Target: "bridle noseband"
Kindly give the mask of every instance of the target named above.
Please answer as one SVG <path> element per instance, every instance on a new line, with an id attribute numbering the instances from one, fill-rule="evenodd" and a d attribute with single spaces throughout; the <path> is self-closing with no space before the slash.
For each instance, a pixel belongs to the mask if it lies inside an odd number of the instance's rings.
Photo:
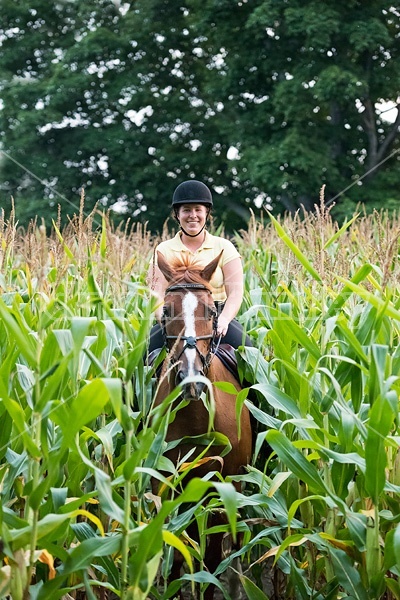
<path id="1" fill-rule="evenodd" d="M 212 359 L 218 348 L 221 338 L 217 333 L 218 315 L 216 308 L 213 317 L 213 332 L 209 334 L 201 336 L 167 335 L 166 330 L 166 322 L 167 318 L 164 312 L 163 313 L 161 322 L 165 348 L 168 348 L 168 340 L 181 340 L 185 342 L 184 346 L 178 356 L 174 358 L 174 363 L 177 363 L 186 349 L 195 349 L 201 360 L 204 370 L 207 371 L 210 365 Z M 203 284 L 191 283 L 173 284 L 166 289 L 165 294 L 183 289 L 186 290 L 206 290 L 210 295 L 211 293 L 209 288 Z M 197 347 L 197 340 L 211 339 L 211 340 L 207 355 L 203 355 Z"/>

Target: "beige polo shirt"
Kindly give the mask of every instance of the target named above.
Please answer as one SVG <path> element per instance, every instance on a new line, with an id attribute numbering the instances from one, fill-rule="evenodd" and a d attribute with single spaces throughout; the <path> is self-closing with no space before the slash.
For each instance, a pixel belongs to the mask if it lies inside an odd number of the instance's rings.
<path id="1" fill-rule="evenodd" d="M 168 262 L 183 256 L 192 257 L 196 264 L 203 267 L 213 260 L 223 250 L 222 256 L 210 282 L 213 289 L 213 300 L 224 302 L 227 296 L 225 291 L 222 267 L 234 259 L 241 256 L 235 247 L 230 241 L 220 237 L 211 235 L 208 231 L 205 231 L 205 238 L 203 243 L 200 248 L 193 252 L 182 243 L 180 231 L 171 239 L 162 242 L 156 247 L 155 258 L 158 250 Z"/>

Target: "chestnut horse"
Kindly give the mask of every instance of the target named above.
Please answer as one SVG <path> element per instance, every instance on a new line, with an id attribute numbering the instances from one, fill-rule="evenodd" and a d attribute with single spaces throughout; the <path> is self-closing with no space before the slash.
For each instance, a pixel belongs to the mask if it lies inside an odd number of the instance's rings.
<path id="1" fill-rule="evenodd" d="M 211 384 L 215 382 L 230 382 L 239 393 L 240 384 L 215 354 L 218 343 L 216 330 L 217 326 L 217 312 L 213 301 L 209 282 L 219 262 L 221 254 L 202 269 L 189 262 L 169 265 L 162 255 L 158 252 L 158 266 L 169 284 L 165 292 L 162 323 L 165 345 L 169 351 L 167 375 L 160 378 L 155 404 L 160 404 L 178 384 L 182 385 L 182 398 L 190 402 L 178 411 L 174 420 L 169 424 L 166 442 L 185 438 L 185 442 L 166 453 L 175 464 L 194 448 L 190 461 L 204 451 L 204 446 L 195 449 L 195 439 L 191 444 L 188 438 L 206 434 L 209 430 L 210 414 L 200 397 L 208 392 L 208 386 L 198 380 L 193 383 L 193 378 L 200 376 L 207 378 L 212 386 L 215 405 L 213 429 L 225 435 L 230 440 L 231 450 L 223 457 L 202 461 L 201 467 L 196 467 L 188 477 L 200 477 L 212 471 L 218 471 L 224 476 L 240 474 L 250 461 L 252 452 L 252 433 L 249 411 L 244 405 L 240 417 L 240 434 L 239 438 L 234 395 L 225 392 Z M 213 534 L 212 541 L 208 543 L 204 563 L 211 574 L 219 566 L 222 556 L 222 534 Z M 177 579 L 182 563 L 176 555 L 171 577 Z M 205 592 L 205 600 L 213 600 L 214 586 L 210 583 Z M 217 456 L 222 448 L 210 447 L 205 456 Z M 153 481 L 153 489 L 156 494 L 156 485 Z M 185 378 L 190 378 L 190 382 L 185 383 Z M 216 524 L 215 518 L 211 526 Z"/>

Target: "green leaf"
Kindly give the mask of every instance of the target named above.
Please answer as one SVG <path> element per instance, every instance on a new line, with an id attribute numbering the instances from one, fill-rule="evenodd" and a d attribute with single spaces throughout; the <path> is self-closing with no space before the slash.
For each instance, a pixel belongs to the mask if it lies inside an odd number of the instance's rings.
<path id="1" fill-rule="evenodd" d="M 266 440 L 276 452 L 279 458 L 292 472 L 296 476 L 307 484 L 312 491 L 320 494 L 324 494 L 328 491 L 317 470 L 304 456 L 281 432 L 274 430 L 269 430 L 266 435 Z"/>
<path id="2" fill-rule="evenodd" d="M 19 315 L 14 315 L 12 311 L 4 302 L 0 297 L 0 316 L 11 340 L 16 344 L 21 354 L 26 360 L 31 368 L 36 368 L 38 356 L 37 355 L 37 339 L 27 329 L 23 323 Z"/>
<path id="3" fill-rule="evenodd" d="M 55 399 L 63 378 L 67 372 L 69 361 L 69 357 L 63 357 L 62 360 L 53 365 L 53 367 L 41 376 L 40 380 L 41 386 L 41 392 L 35 408 L 36 412 L 41 412 L 49 401 Z"/>
<path id="4" fill-rule="evenodd" d="M 122 537 L 120 534 L 114 534 L 108 537 L 102 537 L 98 536 L 83 540 L 80 544 L 71 550 L 68 561 L 66 563 L 62 573 L 64 577 L 69 574 L 76 572 L 90 565 L 94 557 L 99 557 L 110 556 L 117 553 L 120 550 Z"/>
<path id="5" fill-rule="evenodd" d="M 102 470 L 94 465 L 85 455 L 79 446 L 76 447 L 83 463 L 87 465 L 94 474 L 96 483 L 96 487 L 101 507 L 106 514 L 120 523 L 124 523 L 124 510 L 120 507 L 124 504 L 121 498 L 120 500 L 120 505 L 114 500 L 113 493 L 116 494 L 113 490 L 110 476 Z"/>
<path id="6" fill-rule="evenodd" d="M 213 385 L 217 388 L 227 393 L 235 396 L 239 393 L 237 389 L 232 383 L 228 382 L 224 382 L 220 381 L 222 382 L 213 382 Z"/>
<path id="7" fill-rule="evenodd" d="M 400 321 L 400 312 L 394 308 L 392 303 L 390 301 L 387 305 L 387 300 L 384 300 L 370 292 L 361 286 L 355 284 L 350 281 L 343 278 L 337 275 L 337 279 L 347 286 L 350 290 L 354 292 L 361 298 L 366 302 L 370 304 L 379 310 L 385 309 L 385 314 L 389 317 L 395 319 L 396 321 Z"/>
<path id="8" fill-rule="evenodd" d="M 316 282 L 322 283 L 321 277 L 298 247 L 294 243 L 289 237 L 282 226 L 279 223 L 272 215 L 271 213 L 268 213 L 271 220 L 279 236 L 283 241 L 291 250 L 295 255 L 306 270 Z"/>
<path id="9" fill-rule="evenodd" d="M 103 212 L 102 218 L 102 222 L 101 233 L 99 251 L 100 249 L 100 256 L 104 259 L 106 258 L 107 244 L 107 222 L 105 216 Z"/>
<path id="10" fill-rule="evenodd" d="M 325 319 L 335 316 L 350 297 L 353 291 L 349 286 L 345 285 L 341 292 L 337 295 L 335 299 L 330 306 L 326 314 L 325 315 Z M 372 265 L 367 263 L 362 265 L 353 276 L 350 281 L 354 284 L 357 284 L 364 280 L 372 270 Z"/>
<path id="11" fill-rule="evenodd" d="M 270 381 L 271 373 L 271 365 L 267 362 L 258 348 L 242 346 L 235 352 L 238 359 L 238 368 L 241 375 L 242 379 L 246 376 L 250 377 L 249 383 L 255 383 L 261 381 Z"/>
<path id="12" fill-rule="evenodd" d="M 360 552 L 364 552 L 366 548 L 366 530 L 367 520 L 366 516 L 360 513 L 355 513 L 350 510 L 346 512 L 346 524 L 350 533 L 351 538 L 357 548 Z"/>
<path id="13" fill-rule="evenodd" d="M 387 457 L 385 447 L 385 438 L 389 433 L 395 417 L 391 404 L 386 397 L 377 397 L 370 411 L 370 416 L 368 424 L 368 433 L 365 445 L 365 458 L 366 462 L 365 481 L 365 488 L 367 493 L 372 499 L 374 506 L 378 504 L 380 495 L 384 488 L 386 480 L 385 470 L 387 465 Z"/>
<path id="14" fill-rule="evenodd" d="M 243 389 L 236 395 L 235 411 L 237 426 L 238 435 L 238 439 L 242 438 L 241 437 L 242 412 L 248 395 L 248 389 Z"/>
<path id="15" fill-rule="evenodd" d="M 297 500 L 293 502 L 292 503 L 288 512 L 288 528 L 289 530 L 291 526 L 291 522 L 300 506 L 305 503 L 314 500 L 325 502 L 325 498 L 323 496 L 319 495 L 310 495 L 305 498 L 302 498 Z"/>
<path id="16" fill-rule="evenodd" d="M 175 548 L 181 553 L 187 564 L 189 568 L 191 573 L 193 573 L 193 563 L 192 558 L 190 554 L 186 545 L 173 533 L 163 528 L 162 534 L 163 540 L 166 544 Z"/>
<path id="17" fill-rule="evenodd" d="M 75 262 L 75 258 L 73 253 L 68 247 L 64 241 L 63 237 L 56 224 L 54 220 L 52 220 L 52 224 L 57 236 L 62 244 L 64 248 L 64 250 L 67 256 L 73 263 Z"/>
<path id="18" fill-rule="evenodd" d="M 146 569 L 146 563 L 150 560 L 162 550 L 163 538 L 163 529 L 164 523 L 168 516 L 174 503 L 166 501 L 162 506 L 160 510 L 156 516 L 145 526 L 138 529 L 137 546 L 136 551 L 131 555 L 130 563 L 132 575 L 131 584 L 134 588 L 140 588 L 140 583 L 142 576 Z"/>
<path id="19" fill-rule="evenodd" d="M 385 537 L 384 560 L 384 570 L 385 572 L 391 569 L 395 566 L 400 564 L 400 525 L 398 524 L 396 528 L 388 531 Z"/>
<path id="20" fill-rule="evenodd" d="M 17 402 L 7 396 L 3 396 L 2 400 L 8 413 L 12 419 L 17 430 L 23 441 L 24 446 L 31 456 L 37 458 L 41 458 L 42 453 L 33 440 L 31 431 L 27 422 L 25 413 Z"/>
<path id="21" fill-rule="evenodd" d="M 58 514 L 60 515 L 50 514 L 45 516 L 39 520 L 37 527 L 37 541 L 41 540 L 45 536 L 48 538 L 50 534 L 56 532 L 61 524 L 70 519 L 70 513 L 66 514 Z M 28 544 L 30 540 L 32 532 L 32 525 L 16 530 L 11 530 L 10 533 L 12 541 L 12 545 L 14 550 L 21 548 Z"/>
<path id="22" fill-rule="evenodd" d="M 282 411 L 286 414 L 290 415 L 291 417 L 300 419 L 302 416 L 298 407 L 291 397 L 286 394 L 277 387 L 274 386 L 267 383 L 261 383 L 259 384 L 253 385 L 251 389 L 258 391 L 264 396 L 268 403 L 278 411 Z"/>
<path id="23" fill-rule="evenodd" d="M 396 564 L 399 565 L 400 563 L 400 525 L 397 525 L 396 529 L 395 530 L 393 544 L 394 549 L 394 553 L 396 560 Z"/>
<path id="24" fill-rule="evenodd" d="M 281 424 L 281 421 L 267 414 L 267 413 L 253 405 L 253 404 L 246 399 L 245 404 L 254 418 L 259 422 L 265 425 L 269 428 L 278 429 Z"/>
<path id="25" fill-rule="evenodd" d="M 10 413 L 5 410 L 4 403 L 0 405 L 0 419 L 1 423 L 0 432 L 0 460 L 3 465 L 3 459 L 7 451 L 8 446 L 10 442 L 12 429 L 13 425 L 13 419 Z"/>
<path id="26" fill-rule="evenodd" d="M 369 363 L 368 359 L 362 346 L 357 338 L 351 329 L 350 329 L 346 320 L 342 315 L 339 315 L 336 322 L 339 329 L 348 343 L 351 349 L 361 360 L 364 365 L 368 365 Z"/>
<path id="27" fill-rule="evenodd" d="M 95 323 L 95 318 L 91 317 L 79 317 L 75 316 L 71 319 L 70 328 L 76 354 L 77 356 L 82 347 L 84 341 L 89 332 L 90 327 Z"/>
<path id="28" fill-rule="evenodd" d="M 97 379 L 84 386 L 72 400 L 54 405 L 54 409 L 51 414 L 51 418 L 60 426 L 63 432 L 64 436 L 63 442 L 64 446 L 71 446 L 76 433 L 85 425 L 100 415 L 110 398 L 110 393 L 113 395 L 117 393 L 120 383 L 116 382 L 110 384 L 110 380 Z"/>
<path id="29" fill-rule="evenodd" d="M 124 523 L 124 512 L 122 507 L 123 503 L 121 498 L 120 500 L 120 506 L 114 498 L 115 492 L 113 493 L 112 481 L 109 475 L 100 469 L 94 469 L 96 486 L 101 507 L 103 511 L 113 519 L 120 523 Z"/>
<path id="30" fill-rule="evenodd" d="M 350 220 L 345 222 L 339 230 L 325 242 L 324 246 L 324 250 L 328 249 L 352 224 L 358 217 L 359 215 L 357 212 Z"/>
<path id="31" fill-rule="evenodd" d="M 102 566 L 107 574 L 107 579 L 113 587 L 118 588 L 120 584 L 119 577 L 119 570 L 117 565 L 112 556 L 107 555 L 102 557 L 96 557 L 96 563 Z M 71 523 L 71 528 L 74 532 L 78 540 L 81 542 L 86 539 L 98 538 L 93 528 L 87 522 Z"/>
<path id="32" fill-rule="evenodd" d="M 385 373 L 386 362 L 389 351 L 388 346 L 384 345 L 372 344 L 370 349 L 371 351 L 369 381 L 369 404 L 372 406 L 376 397 L 382 393 L 384 389 Z"/>
<path id="33" fill-rule="evenodd" d="M 252 580 L 247 577 L 243 575 L 239 575 L 241 583 L 247 596 L 248 600 L 270 600 L 264 593 Z"/>
<path id="34" fill-rule="evenodd" d="M 334 572 L 340 584 L 346 591 L 350 597 L 356 600 L 370 600 L 367 591 L 364 587 L 358 570 L 345 552 L 332 548 L 331 548 L 329 552 L 333 566 Z"/>
<path id="35" fill-rule="evenodd" d="M 191 581 L 197 583 L 204 584 L 208 584 L 212 583 L 221 591 L 225 599 L 226 600 L 230 600 L 229 596 L 225 590 L 219 579 L 212 574 L 206 571 L 201 571 L 196 573 L 190 574 L 186 574 L 182 576 L 181 580 L 187 581 Z"/>
<path id="36" fill-rule="evenodd" d="M 59 589 L 65 582 L 66 577 L 87 568 L 94 563 L 96 557 L 105 557 L 115 555 L 120 551 L 122 538 L 121 534 L 114 534 L 109 537 L 95 537 L 83 540 L 80 544 L 72 548 L 68 558 L 63 567 L 60 569 L 61 573 L 52 580 L 45 583 L 38 594 L 38 600 L 47 600 L 55 597 L 55 591 Z"/>
<path id="37" fill-rule="evenodd" d="M 141 462 L 148 455 L 155 438 L 155 433 L 150 429 L 145 431 L 140 432 L 138 438 L 138 448 L 133 452 L 128 460 L 119 467 L 120 470 L 123 465 L 123 476 L 126 481 L 128 481 L 132 478 L 136 468 Z"/>
<path id="38" fill-rule="evenodd" d="M 219 482 L 215 482 L 214 485 L 216 489 L 220 496 L 225 508 L 234 541 L 236 541 L 236 533 L 237 511 L 237 493 L 235 487 L 230 483 Z"/>
<path id="39" fill-rule="evenodd" d="M 285 340 L 285 344 L 287 339 L 293 339 L 311 355 L 315 360 L 319 360 L 321 357 L 321 351 L 311 335 L 298 325 L 293 318 L 284 312 L 283 311 L 270 308 L 271 315 L 274 316 L 274 328 L 280 337 L 281 340 Z"/>

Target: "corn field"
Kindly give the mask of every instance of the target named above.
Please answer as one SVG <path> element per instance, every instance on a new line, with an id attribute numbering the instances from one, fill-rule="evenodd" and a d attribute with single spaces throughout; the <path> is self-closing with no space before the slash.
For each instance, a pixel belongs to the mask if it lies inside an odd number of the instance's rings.
<path id="1" fill-rule="evenodd" d="M 245 474 L 233 478 L 243 484 L 240 494 L 229 479 L 193 479 L 185 486 L 186 463 L 173 465 L 163 456 L 170 409 L 165 405 L 154 409 L 155 371 L 143 363 L 155 306 L 146 284 L 146 273 L 155 241 L 144 227 L 113 228 L 107 216 L 78 214 L 62 232 L 57 224 L 33 224 L 22 232 L 12 216 L 0 218 L 0 554 L 0 597 L 14 600 L 99 599 L 164 600 L 199 589 L 200 599 L 210 581 L 217 584 L 220 598 L 238 600 L 230 588 L 229 575 L 238 571 L 241 597 L 251 600 L 400 599 L 400 456 L 399 452 L 400 328 L 400 217 L 384 214 L 358 215 L 339 228 L 323 205 L 315 213 L 249 223 L 248 229 L 234 235 L 245 267 L 245 296 L 240 317 L 255 345 L 238 351 L 239 371 L 249 384 L 236 403 L 247 403 L 258 426 L 253 459 Z M 211 510 L 227 512 L 226 541 L 238 539 L 214 574 L 201 567 Z M 178 581 L 167 583 L 174 550 L 182 552 L 186 572 Z M 152 495 L 149 483 L 153 476 L 163 484 L 161 497 Z M 189 538 L 185 529 L 196 521 L 200 542 Z"/>

